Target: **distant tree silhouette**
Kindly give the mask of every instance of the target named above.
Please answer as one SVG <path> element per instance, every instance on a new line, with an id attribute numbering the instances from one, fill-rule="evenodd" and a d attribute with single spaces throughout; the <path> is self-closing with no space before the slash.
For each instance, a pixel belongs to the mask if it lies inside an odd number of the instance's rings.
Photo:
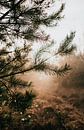
<path id="1" fill-rule="evenodd" d="M 45 11 L 52 6 L 53 1 L 51 0 L 47 2 L 47 0 L 29 0 L 31 1 L 23 0 L 0 0 L 0 95 L 1 99 L 0 103 L 3 104 L 1 105 L 6 104 L 10 106 L 15 108 L 16 110 L 23 111 L 32 103 L 32 98 L 33 100 L 34 94 L 31 92 L 26 92 L 25 95 L 22 94 L 12 90 L 12 88 L 14 88 L 20 86 L 24 87 L 29 85 L 30 87 L 31 83 L 25 81 L 19 78 L 18 79 L 18 74 L 24 74 L 24 72 L 28 72 L 32 70 L 37 71 L 44 71 L 50 74 L 55 74 L 60 75 L 64 74 L 70 70 L 71 68 L 66 62 L 64 66 L 60 67 L 49 65 L 46 61 L 50 59 L 51 57 L 43 59 L 41 56 L 45 53 L 49 53 L 48 50 L 52 45 L 53 47 L 54 42 L 49 43 L 49 35 L 47 35 L 40 29 L 40 25 L 44 25 L 48 27 L 55 26 L 56 26 L 59 21 L 63 18 L 62 13 L 64 9 L 64 4 L 62 4 L 58 11 L 50 15 Z M 75 34 L 73 31 L 69 36 L 67 35 L 65 39 L 53 55 L 54 56 L 56 57 L 58 55 L 62 56 L 70 54 L 74 51 L 75 47 L 71 44 Z M 32 50 L 32 44 L 35 40 L 44 42 L 44 46 L 43 46 L 36 52 L 35 57 L 33 61 L 32 60 L 29 56 L 29 54 Z M 27 64 L 29 63 L 30 65 Z"/>

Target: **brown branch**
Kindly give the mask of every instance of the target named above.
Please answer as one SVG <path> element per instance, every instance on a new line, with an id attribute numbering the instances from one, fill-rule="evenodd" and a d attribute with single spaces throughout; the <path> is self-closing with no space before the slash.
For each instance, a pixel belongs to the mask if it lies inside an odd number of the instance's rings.
<path id="1" fill-rule="evenodd" d="M 8 65 L 16 59 L 17 57 L 14 58 L 14 59 L 10 61 L 6 64 L 3 66 L 4 67 L 0 69 L 1 72 L 7 65 Z"/>
<path id="2" fill-rule="evenodd" d="M 33 67 L 25 69 L 25 70 L 20 71 L 16 72 L 12 72 L 9 74 L 4 75 L 0 76 L 0 79 L 10 76 L 19 74 L 29 71 L 33 70 L 38 67 L 38 65 L 34 65 Z"/>
<path id="3" fill-rule="evenodd" d="M 4 86 L 7 90 L 9 93 L 11 97 L 13 92 L 14 91 L 11 91 L 5 83 L 1 80 L 0 81 Z"/>

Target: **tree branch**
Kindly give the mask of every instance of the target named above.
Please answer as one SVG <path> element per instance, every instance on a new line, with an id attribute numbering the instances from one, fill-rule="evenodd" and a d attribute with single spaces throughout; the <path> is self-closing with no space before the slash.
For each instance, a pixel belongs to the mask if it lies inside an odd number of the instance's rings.
<path id="1" fill-rule="evenodd" d="M 11 97 L 13 92 L 8 88 L 8 87 L 1 79 L 0 81 L 4 86 L 7 90 L 9 93 Z"/>
<path id="2" fill-rule="evenodd" d="M 25 0 L 20 0 L 14 5 L 15 6 L 10 9 L 4 14 L 2 14 L 4 15 L 0 17 L 0 21 L 4 19 L 6 15 L 7 16 L 13 9 L 14 8 L 17 6 L 19 6 L 17 5 L 24 1 Z"/>
<path id="3" fill-rule="evenodd" d="M 4 75 L 0 76 L 0 79 L 10 76 L 19 74 L 29 71 L 33 70 L 38 67 L 38 65 L 34 65 L 33 67 L 25 69 L 21 71 L 16 72 L 12 72 L 9 74 Z"/>

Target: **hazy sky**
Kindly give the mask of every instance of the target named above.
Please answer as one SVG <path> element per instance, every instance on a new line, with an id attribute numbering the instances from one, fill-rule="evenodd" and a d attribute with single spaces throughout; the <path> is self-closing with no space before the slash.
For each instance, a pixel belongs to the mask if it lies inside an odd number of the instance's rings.
<path id="1" fill-rule="evenodd" d="M 73 43 L 75 43 L 77 45 L 79 52 L 80 50 L 84 51 L 84 0 L 59 0 L 56 2 L 61 3 L 59 2 L 63 3 L 64 1 L 65 5 L 65 9 L 63 13 L 65 16 L 63 20 L 57 25 L 59 26 L 50 29 L 50 27 L 47 31 L 48 33 L 49 31 L 51 35 L 58 43 L 65 38 L 66 34 L 68 34 L 72 31 L 76 31 L 76 35 L 74 40 Z"/>

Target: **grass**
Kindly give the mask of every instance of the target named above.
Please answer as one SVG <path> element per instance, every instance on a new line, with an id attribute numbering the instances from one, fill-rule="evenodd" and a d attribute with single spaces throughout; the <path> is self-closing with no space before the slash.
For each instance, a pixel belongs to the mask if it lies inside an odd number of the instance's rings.
<path id="1" fill-rule="evenodd" d="M 0 111 L 0 130 L 83 130 L 84 128 L 84 114 L 82 113 L 77 109 L 73 107 L 74 106 L 65 101 L 61 100 L 61 98 L 56 97 L 56 101 L 54 98 L 54 101 L 43 100 L 39 98 L 35 99 L 31 107 L 27 109 L 26 109 L 25 113 L 20 112 L 16 111 L 13 109 L 11 109 L 7 106 L 1 106 Z"/>

